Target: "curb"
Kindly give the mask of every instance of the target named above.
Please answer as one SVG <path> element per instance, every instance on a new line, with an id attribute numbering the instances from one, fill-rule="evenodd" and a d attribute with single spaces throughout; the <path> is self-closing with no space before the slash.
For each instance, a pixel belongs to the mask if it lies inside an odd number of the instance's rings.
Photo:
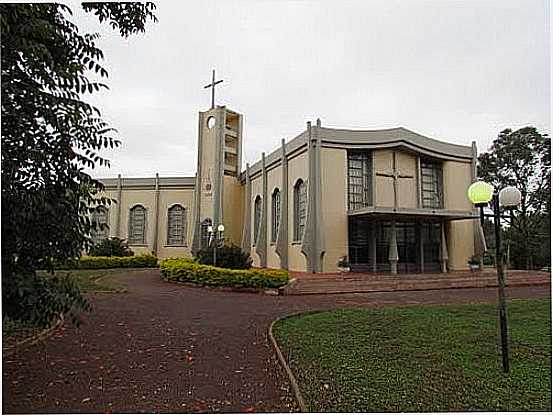
<path id="1" fill-rule="evenodd" d="M 276 288 L 257 288 L 235 287 L 216 286 L 202 285 L 197 283 L 178 281 L 172 281 L 162 277 L 162 281 L 169 284 L 182 285 L 189 287 L 198 289 L 202 288 L 221 292 L 233 292 L 242 293 L 259 294 L 275 296 L 282 295 L 280 291 L 282 287 Z"/>
<path id="2" fill-rule="evenodd" d="M 16 352 L 22 347 L 28 347 L 33 345 L 40 341 L 45 340 L 52 335 L 54 331 L 62 325 L 64 321 L 64 315 L 61 315 L 55 323 L 50 327 L 45 329 L 39 333 L 35 335 L 20 341 L 13 345 L 5 348 L 4 347 L 2 351 L 5 356 L 9 356 Z"/>
<path id="3" fill-rule="evenodd" d="M 310 312 L 302 312 L 294 313 L 281 317 L 280 317 L 273 321 L 271 323 L 268 330 L 268 335 L 271 342 L 275 350 L 279 360 L 282 365 L 283 366 L 291 384 L 294 394 L 300 408 L 300 412 L 304 412 L 305 413 L 309 412 L 307 406 L 299 388 L 297 381 L 291 369 L 287 363 L 281 350 L 273 334 L 273 328 L 274 324 L 284 319 L 302 314 L 308 314 L 320 311 L 314 311 Z"/>

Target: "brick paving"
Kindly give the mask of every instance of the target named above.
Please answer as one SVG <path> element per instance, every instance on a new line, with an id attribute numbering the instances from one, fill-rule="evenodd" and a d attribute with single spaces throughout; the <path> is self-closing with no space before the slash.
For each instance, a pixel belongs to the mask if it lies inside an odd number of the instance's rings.
<path id="1" fill-rule="evenodd" d="M 129 272 L 121 280 L 130 290 L 124 294 L 91 294 L 94 311 L 84 316 L 82 325 L 78 329 L 67 323 L 47 340 L 3 358 L 3 411 L 10 413 L 211 412 L 280 412 L 297 411 L 288 382 L 267 340 L 267 328 L 271 321 L 280 316 L 297 311 L 343 307 L 368 307 L 405 304 L 435 304 L 497 301 L 496 289 L 465 289 L 430 291 L 413 291 L 335 295 L 277 296 L 229 292 L 170 284 L 160 280 L 158 271 Z M 509 298 L 550 297 L 550 286 L 511 287 L 508 291 Z"/>

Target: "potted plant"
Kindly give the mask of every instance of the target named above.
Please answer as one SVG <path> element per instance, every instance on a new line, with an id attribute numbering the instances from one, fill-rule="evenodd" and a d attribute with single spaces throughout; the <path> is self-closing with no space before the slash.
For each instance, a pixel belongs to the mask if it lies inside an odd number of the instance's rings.
<path id="1" fill-rule="evenodd" d="M 478 256 L 477 255 L 473 255 L 468 261 L 469 269 L 470 267 L 471 272 L 475 272 L 479 270 L 480 268 L 480 261 Z"/>
<path id="2" fill-rule="evenodd" d="M 350 266 L 347 256 L 342 256 L 337 263 L 337 266 L 341 273 L 342 272 L 349 272 L 350 270 Z"/>

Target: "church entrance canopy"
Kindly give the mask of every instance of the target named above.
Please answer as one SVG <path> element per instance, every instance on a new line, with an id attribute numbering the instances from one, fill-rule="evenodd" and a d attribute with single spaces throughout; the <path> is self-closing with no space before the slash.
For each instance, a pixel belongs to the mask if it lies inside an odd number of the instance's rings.
<path id="1" fill-rule="evenodd" d="M 348 214 L 348 239 L 349 259 L 352 271 L 359 272 L 389 272 L 396 273 L 443 272 L 447 271 L 447 245 L 444 225 L 447 221 L 479 218 L 471 212 L 436 211 L 438 212 L 416 210 L 408 211 L 403 208 L 401 214 L 391 209 L 367 208 L 365 212 L 355 211 Z"/>

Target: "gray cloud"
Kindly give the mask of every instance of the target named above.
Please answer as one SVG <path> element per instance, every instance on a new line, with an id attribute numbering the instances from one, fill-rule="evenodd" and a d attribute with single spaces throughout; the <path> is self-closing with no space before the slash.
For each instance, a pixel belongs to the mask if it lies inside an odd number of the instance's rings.
<path id="1" fill-rule="evenodd" d="M 550 132 L 550 42 L 549 3 L 544 1 L 412 1 L 260 1 L 158 2 L 159 23 L 150 25 L 145 34 L 123 39 L 74 7 L 76 21 L 84 31 L 100 31 L 102 37 L 99 43 L 105 54 L 110 90 L 89 98 L 120 133 L 123 143 L 120 149 L 103 152 L 112 162 L 112 169 L 95 169 L 94 176 L 150 176 L 158 172 L 162 175 L 193 175 L 196 168 L 197 112 L 209 108 L 210 93 L 202 87 L 209 82 L 213 67 L 224 81 L 217 91 L 217 102 L 245 114 L 245 161 L 254 162 L 262 152 L 275 149 L 282 138 L 292 138 L 305 128 L 305 122 L 320 117 L 326 126 L 367 129 L 402 126 L 438 139 L 464 144 L 476 139 L 480 151 L 485 150 L 501 129 L 531 124 L 546 132 Z"/>

